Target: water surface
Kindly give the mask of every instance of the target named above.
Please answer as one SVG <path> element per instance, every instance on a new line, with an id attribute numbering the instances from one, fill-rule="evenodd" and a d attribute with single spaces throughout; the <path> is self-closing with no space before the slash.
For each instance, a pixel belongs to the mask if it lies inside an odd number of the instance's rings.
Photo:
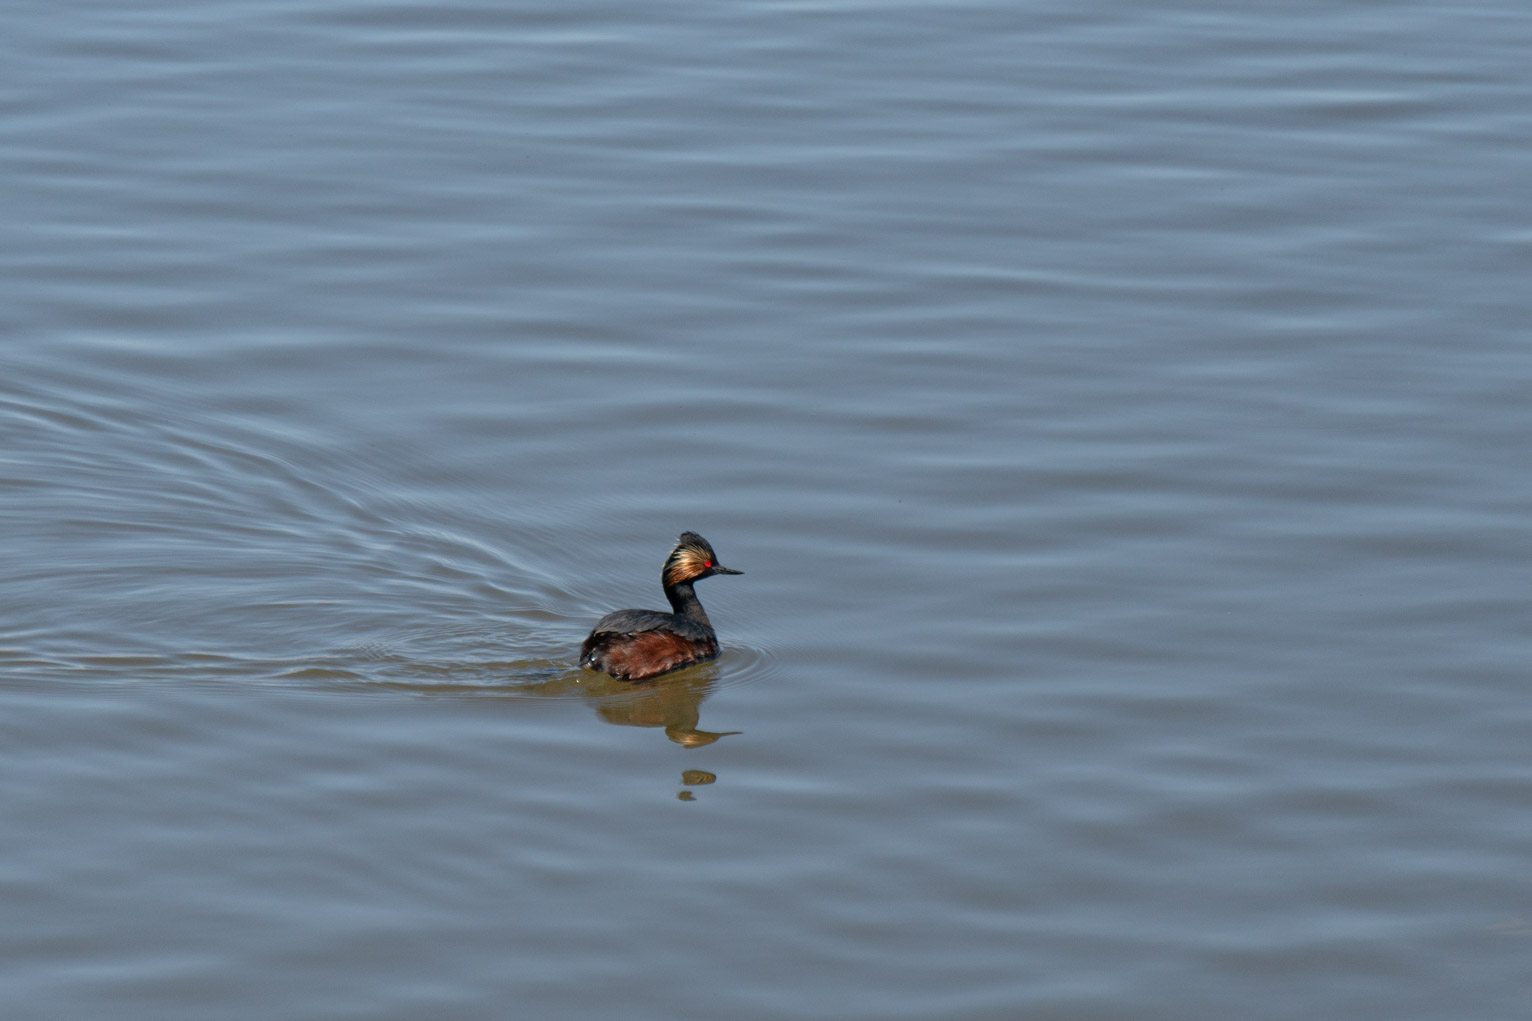
<path id="1" fill-rule="evenodd" d="M 213 1 L 202 5 L 22 4 L 6 15 L 0 126 L 0 850 L 0 993 L 12 1018 L 816 1017 L 954 1019 L 1517 1018 L 1532 997 L 1528 668 L 1529 217 L 1532 17 L 1513 4 L 1299 4 L 1246 12 L 1201 5 L 802 2 L 512 5 Z M 698 587 L 726 647 L 718 661 L 635 689 L 576 668 L 579 640 L 607 609 L 659 605 L 658 566 L 680 530 L 700 530 L 742 575 Z"/>

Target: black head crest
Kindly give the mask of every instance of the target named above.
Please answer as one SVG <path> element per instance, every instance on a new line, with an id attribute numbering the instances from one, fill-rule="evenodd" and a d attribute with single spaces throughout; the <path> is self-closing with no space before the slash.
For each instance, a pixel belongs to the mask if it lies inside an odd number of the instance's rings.
<path id="1" fill-rule="evenodd" d="M 700 534 L 686 530 L 680 536 L 677 544 L 665 562 L 662 577 L 664 585 L 671 586 L 708 576 L 718 568 L 717 558 L 710 544 Z"/>

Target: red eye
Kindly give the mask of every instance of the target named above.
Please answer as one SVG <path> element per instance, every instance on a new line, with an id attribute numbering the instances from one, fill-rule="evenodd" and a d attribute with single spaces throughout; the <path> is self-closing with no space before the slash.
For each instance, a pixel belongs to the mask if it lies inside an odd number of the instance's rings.
<path id="1" fill-rule="evenodd" d="M 705 561 L 705 567 L 711 567 L 713 562 L 709 559 Z"/>

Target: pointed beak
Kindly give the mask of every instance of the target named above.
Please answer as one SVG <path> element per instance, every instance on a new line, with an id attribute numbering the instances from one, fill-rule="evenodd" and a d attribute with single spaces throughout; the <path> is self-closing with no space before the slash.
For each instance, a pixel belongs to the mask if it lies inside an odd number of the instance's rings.
<path id="1" fill-rule="evenodd" d="M 740 575 L 744 573 L 743 571 L 727 568 L 720 565 L 715 565 L 712 569 L 715 574 L 732 575 Z"/>

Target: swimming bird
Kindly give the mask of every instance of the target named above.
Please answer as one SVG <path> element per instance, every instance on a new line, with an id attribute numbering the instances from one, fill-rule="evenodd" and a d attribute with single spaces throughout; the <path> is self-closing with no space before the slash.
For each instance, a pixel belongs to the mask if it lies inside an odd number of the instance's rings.
<path id="1" fill-rule="evenodd" d="M 673 612 L 637 609 L 616 610 L 600 619 L 582 645 L 579 662 L 583 667 L 603 671 L 623 681 L 643 680 L 717 657 L 719 648 L 716 634 L 693 588 L 696 581 L 716 575 L 738 575 L 744 572 L 721 566 L 711 545 L 697 532 L 684 531 L 662 567 L 662 586 Z"/>

